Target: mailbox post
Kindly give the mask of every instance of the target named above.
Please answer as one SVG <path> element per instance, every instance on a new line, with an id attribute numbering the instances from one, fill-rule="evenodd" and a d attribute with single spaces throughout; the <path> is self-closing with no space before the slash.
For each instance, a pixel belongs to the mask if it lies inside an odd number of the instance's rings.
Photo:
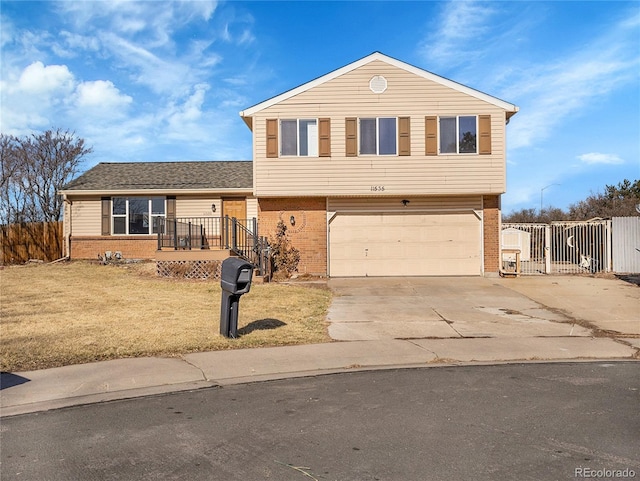
<path id="1" fill-rule="evenodd" d="M 230 338 L 237 338 L 238 313 L 239 305 L 239 298 L 250 290 L 253 273 L 253 265 L 241 259 L 232 257 L 223 261 L 221 271 L 221 283 L 222 293 L 221 306 L 220 329 L 221 335 Z"/>

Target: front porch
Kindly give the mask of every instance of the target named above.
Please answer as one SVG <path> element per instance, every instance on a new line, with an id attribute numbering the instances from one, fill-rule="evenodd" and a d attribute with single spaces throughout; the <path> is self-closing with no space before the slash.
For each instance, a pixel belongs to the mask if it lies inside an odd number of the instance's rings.
<path id="1" fill-rule="evenodd" d="M 269 252 L 268 241 L 263 237 L 258 237 L 257 219 L 237 219 L 233 217 L 225 216 L 223 217 L 196 217 L 159 219 L 157 243 L 156 261 L 159 275 L 206 278 L 211 277 L 218 278 L 221 261 L 232 256 L 241 257 L 254 265 L 259 276 L 268 275 L 270 264 L 268 258 Z"/>

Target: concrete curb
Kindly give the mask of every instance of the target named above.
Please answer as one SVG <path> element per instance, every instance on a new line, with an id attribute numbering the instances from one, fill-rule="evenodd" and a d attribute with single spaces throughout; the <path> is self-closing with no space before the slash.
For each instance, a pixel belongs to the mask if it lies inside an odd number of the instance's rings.
<path id="1" fill-rule="evenodd" d="M 183 359 L 171 358 L 147 358 L 125 359 L 3 375 L 3 388 L 0 392 L 0 416 L 4 417 L 86 404 L 251 382 L 364 370 L 484 364 L 509 362 L 599 360 L 633 360 L 638 353 L 636 348 L 613 339 L 577 337 L 540 337 L 536 338 L 472 338 L 359 341 L 198 353 L 185 355 Z"/>

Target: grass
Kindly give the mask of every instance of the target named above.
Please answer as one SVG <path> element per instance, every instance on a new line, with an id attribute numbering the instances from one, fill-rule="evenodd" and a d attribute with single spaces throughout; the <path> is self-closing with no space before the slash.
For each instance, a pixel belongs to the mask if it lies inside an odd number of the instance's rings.
<path id="1" fill-rule="evenodd" d="M 275 284 L 253 284 L 249 293 L 242 296 L 239 305 L 239 339 L 227 339 L 219 334 L 221 288 L 218 281 L 195 281 L 160 278 L 155 275 L 155 264 L 102 265 L 85 262 L 70 262 L 57 264 L 6 267 L 0 271 L 1 298 L 0 313 L 0 370 L 14 372 L 120 358 L 150 356 L 178 356 L 185 353 L 215 350 L 328 342 L 326 315 L 331 296 L 328 290 L 299 285 Z"/>

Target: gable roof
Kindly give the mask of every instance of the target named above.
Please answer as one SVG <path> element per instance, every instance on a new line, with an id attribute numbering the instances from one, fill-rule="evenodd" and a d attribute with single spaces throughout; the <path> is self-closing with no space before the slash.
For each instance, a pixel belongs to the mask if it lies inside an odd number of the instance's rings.
<path id="1" fill-rule="evenodd" d="M 253 165 L 251 161 L 188 161 L 183 162 L 141 162 L 119 163 L 100 163 L 61 189 L 61 194 L 78 193 L 105 193 L 140 191 L 157 191 L 166 194 L 177 191 L 251 191 L 253 187 Z"/>
<path id="2" fill-rule="evenodd" d="M 515 105 L 446 78 L 437 75 L 425 70 L 406 63 L 378 52 L 375 52 L 363 58 L 315 79 L 255 105 L 239 112 L 240 115 L 251 128 L 249 116 L 250 117 L 257 112 L 283 101 L 333 79 L 350 72 L 362 66 L 377 60 L 384 62 L 432 81 L 489 103 L 501 108 L 512 115 L 520 109 Z M 511 117 L 508 113 L 507 118 Z"/>

